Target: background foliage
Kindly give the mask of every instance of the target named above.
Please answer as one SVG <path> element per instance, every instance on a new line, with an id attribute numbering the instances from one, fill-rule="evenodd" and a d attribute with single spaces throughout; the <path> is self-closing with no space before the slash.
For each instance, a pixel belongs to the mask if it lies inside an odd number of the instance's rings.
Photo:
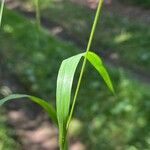
<path id="1" fill-rule="evenodd" d="M 102 79 L 99 83 L 99 76 L 89 64 L 87 67 L 78 100 L 73 124 L 74 127 L 70 130 L 70 135 L 75 139 L 79 139 L 90 149 L 96 150 L 103 149 L 114 149 L 129 150 L 150 149 L 150 133 L 148 132 L 150 129 L 150 108 L 150 95 L 149 91 L 150 87 L 149 83 L 142 82 L 142 78 L 136 80 L 135 75 L 121 67 L 115 67 L 107 63 L 107 67 L 114 83 L 116 91 L 116 95 L 114 98 L 104 85 Z M 0 54 L 2 56 L 2 61 L 11 72 L 17 75 L 22 85 L 25 86 L 30 94 L 35 94 L 46 99 L 49 98 L 55 103 L 56 76 L 61 62 L 63 59 L 76 54 L 81 50 L 71 42 L 66 42 L 56 36 L 50 34 L 47 30 L 42 28 L 38 30 L 34 21 L 30 21 L 21 15 L 14 11 L 6 9 L 4 13 L 2 30 L 0 32 Z M 109 13 L 103 13 L 102 22 L 97 29 L 101 34 L 96 35 L 93 48 L 95 49 L 103 56 L 104 55 L 103 51 L 100 51 L 96 48 L 103 49 L 109 53 L 110 52 L 119 54 L 121 61 L 129 63 L 133 68 L 137 66 L 141 69 L 149 72 L 150 61 L 149 56 L 149 39 L 150 33 L 149 24 L 142 22 L 131 21 L 127 18 L 122 18 L 117 15 L 113 15 Z M 51 15 L 47 14 L 46 17 L 61 25 L 76 37 L 84 43 L 88 36 L 89 27 L 85 25 L 90 23 L 93 17 L 85 8 L 73 5 L 70 3 L 60 3 L 60 5 L 54 3 L 54 4 L 48 6 L 51 8 Z M 0 146 L 3 145 L 8 150 L 15 145 L 16 145 L 10 131 L 6 125 L 5 117 L 0 116 L 0 139 L 8 139 L 0 142 Z M 43 10 L 43 14 L 46 14 L 47 10 Z M 74 14 L 74 9 L 77 10 Z M 81 28 L 76 25 L 79 24 Z M 77 17 L 79 20 L 77 23 Z M 122 41 L 118 43 L 117 41 Z"/>
<path id="2" fill-rule="evenodd" d="M 130 4 L 134 4 L 142 6 L 148 8 L 150 7 L 150 0 L 120 0 L 120 1 Z"/>
<path id="3" fill-rule="evenodd" d="M 1 109 L 0 112 L 0 150 L 4 150 L 5 149 L 10 150 L 14 150 L 19 149 L 19 144 L 15 141 L 13 136 L 14 134 L 12 130 L 8 128 L 10 127 L 7 125 L 6 118 L 5 118 L 6 116 L 4 114 L 4 110 Z"/>

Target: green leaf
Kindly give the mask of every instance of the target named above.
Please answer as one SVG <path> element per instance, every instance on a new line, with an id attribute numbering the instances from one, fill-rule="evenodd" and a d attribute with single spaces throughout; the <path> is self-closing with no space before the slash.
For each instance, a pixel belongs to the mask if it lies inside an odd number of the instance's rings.
<path id="1" fill-rule="evenodd" d="M 114 90 L 111 80 L 107 71 L 103 64 L 103 63 L 100 57 L 96 54 L 92 52 L 88 52 L 86 56 L 90 63 L 92 64 L 102 77 L 108 87 L 111 91 L 113 94 L 114 92 Z"/>
<path id="2" fill-rule="evenodd" d="M 70 106 L 71 93 L 73 81 L 74 75 L 78 64 L 80 60 L 83 55 L 84 54 L 81 54 L 74 56 L 67 59 L 63 61 L 60 67 L 57 80 L 56 98 L 57 114 L 58 123 L 59 127 L 59 139 L 60 147 L 63 147 L 65 142 L 66 126 L 68 118 Z"/>
<path id="3" fill-rule="evenodd" d="M 112 84 L 108 74 L 99 56 L 92 52 L 88 52 L 86 55 L 86 53 L 82 53 L 69 58 L 63 61 L 60 67 L 57 79 L 56 99 L 57 112 L 57 116 L 59 129 L 59 140 L 60 146 L 63 146 L 65 142 L 66 130 L 66 125 L 68 120 L 70 108 L 71 94 L 73 82 L 74 77 L 76 69 L 82 56 L 86 57 L 89 61 L 95 68 L 100 74 L 104 80 L 111 91 L 114 92 Z"/>
<path id="4" fill-rule="evenodd" d="M 51 105 L 44 100 L 41 99 L 37 97 L 28 95 L 20 94 L 13 94 L 11 95 L 10 95 L 0 100 L 0 106 L 7 102 L 8 101 L 21 98 L 28 98 L 35 103 L 39 105 L 48 113 L 49 117 L 53 120 L 56 125 L 57 123 L 57 121 L 56 112 L 52 106 L 53 105 Z"/>
<path id="5" fill-rule="evenodd" d="M 1 27 L 2 15 L 3 15 L 3 11 L 5 0 L 1 0 L 0 15 L 0 25 Z"/>

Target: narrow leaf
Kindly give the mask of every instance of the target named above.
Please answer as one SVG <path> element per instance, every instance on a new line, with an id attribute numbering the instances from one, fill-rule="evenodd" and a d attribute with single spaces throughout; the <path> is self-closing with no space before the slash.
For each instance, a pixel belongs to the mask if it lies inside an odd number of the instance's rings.
<path id="1" fill-rule="evenodd" d="M 1 0 L 0 15 L 0 25 L 1 27 L 2 18 L 4 6 L 5 0 Z"/>
<path id="2" fill-rule="evenodd" d="M 71 92 L 73 81 L 74 75 L 78 64 L 80 60 L 83 55 L 84 54 L 80 54 L 75 56 L 74 56 L 67 59 L 63 61 L 60 67 L 57 80 L 57 88 L 56 93 L 57 101 L 56 99 L 57 112 L 57 116 L 59 128 L 60 133 L 59 136 L 59 142 L 61 146 L 63 146 L 65 141 L 65 131 L 67 120 L 69 115 L 70 101 L 71 96 Z"/>
<path id="3" fill-rule="evenodd" d="M 0 100 L 0 106 L 7 102 L 8 101 L 14 100 L 15 99 L 24 98 L 28 98 L 35 103 L 39 105 L 48 113 L 49 117 L 53 120 L 55 124 L 57 124 L 57 120 L 56 113 L 52 105 L 51 105 L 44 100 L 41 99 L 37 97 L 28 95 L 20 94 L 14 94 L 10 95 Z"/>
<path id="4" fill-rule="evenodd" d="M 60 67 L 57 79 L 56 99 L 57 112 L 57 116 L 59 129 L 59 139 L 60 147 L 63 146 L 64 146 L 66 133 L 66 125 L 68 120 L 70 109 L 71 94 L 73 82 L 74 77 L 76 69 L 82 56 L 86 57 L 88 60 L 95 68 L 100 74 L 104 80 L 111 91 L 114 92 L 112 84 L 108 74 L 99 56 L 92 52 L 87 52 L 89 53 L 82 53 L 69 58 L 63 61 Z"/>
<path id="5" fill-rule="evenodd" d="M 110 78 L 108 73 L 102 62 L 101 58 L 96 54 L 92 52 L 88 52 L 86 56 L 89 61 L 95 68 L 99 73 L 100 74 L 107 85 L 108 87 L 111 91 L 112 92 L 114 93 L 114 89 Z"/>

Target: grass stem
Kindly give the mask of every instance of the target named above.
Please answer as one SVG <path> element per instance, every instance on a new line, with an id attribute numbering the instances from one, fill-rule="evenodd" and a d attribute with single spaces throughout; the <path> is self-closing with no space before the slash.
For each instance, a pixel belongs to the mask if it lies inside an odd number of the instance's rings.
<path id="1" fill-rule="evenodd" d="M 35 4 L 36 12 L 36 19 L 38 28 L 40 28 L 41 22 L 40 18 L 41 20 L 40 9 L 39 0 L 35 0 Z"/>
<path id="2" fill-rule="evenodd" d="M 83 75 L 85 68 L 87 59 L 85 56 L 83 62 L 81 69 L 77 85 L 75 92 L 75 94 L 73 98 L 73 101 L 70 113 L 67 124 L 67 130 L 68 130 L 71 119 L 73 114 L 76 101 L 80 87 L 83 76 Z M 102 8 L 103 0 L 99 0 L 99 1 L 96 13 L 93 24 L 89 39 L 86 50 L 86 55 L 88 54 L 89 50 L 90 50 L 94 35 L 98 20 L 101 9 Z"/>

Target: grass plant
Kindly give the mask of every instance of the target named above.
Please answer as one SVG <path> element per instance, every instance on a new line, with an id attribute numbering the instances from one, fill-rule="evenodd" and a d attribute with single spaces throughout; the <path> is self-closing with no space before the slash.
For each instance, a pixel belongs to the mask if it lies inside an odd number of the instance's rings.
<path id="1" fill-rule="evenodd" d="M 13 94 L 8 96 L 1 100 L 0 101 L 0 105 L 1 105 L 10 100 L 18 99 L 23 98 L 27 98 L 33 102 L 41 106 L 48 114 L 52 120 L 56 125 L 58 127 L 59 133 L 59 144 L 60 150 L 66 150 L 68 149 L 68 145 L 67 136 L 68 130 L 73 113 L 80 87 L 84 72 L 87 61 L 91 62 L 90 63 L 101 76 L 112 93 L 114 93 L 114 91 L 111 80 L 107 71 L 101 59 L 98 55 L 91 51 L 90 50 L 94 35 L 99 16 L 101 9 L 103 1 L 104 0 L 100 0 L 97 9 L 90 36 L 89 39 L 85 53 L 81 53 L 66 59 L 61 63 L 57 78 L 56 97 L 56 109 L 49 103 L 46 101 L 40 98 L 33 96 L 21 94 Z M 83 60 L 79 77 L 73 98 L 73 102 L 71 104 L 72 88 L 75 74 L 79 63 L 83 56 Z M 40 26 L 40 21 L 39 4 L 38 6 L 39 1 L 37 0 L 36 1 L 37 17 L 37 21 L 39 28 Z M 3 9 L 4 1 L 1 6 L 1 17 L 2 15 Z"/>

